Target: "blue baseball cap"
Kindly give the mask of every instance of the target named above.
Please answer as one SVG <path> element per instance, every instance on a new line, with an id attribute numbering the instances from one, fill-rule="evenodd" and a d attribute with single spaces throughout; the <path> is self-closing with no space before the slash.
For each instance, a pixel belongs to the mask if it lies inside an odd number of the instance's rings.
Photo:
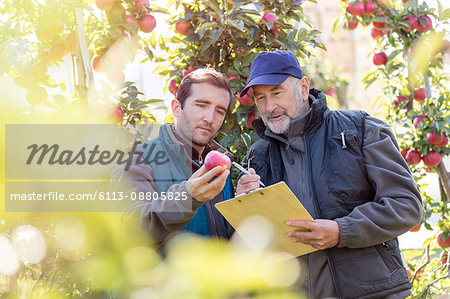
<path id="1" fill-rule="evenodd" d="M 272 52 L 265 51 L 258 54 L 251 65 L 250 72 L 246 87 L 241 91 L 240 95 L 241 97 L 245 95 L 250 87 L 257 85 L 270 85 L 274 86 L 283 83 L 290 75 L 298 78 L 302 78 L 303 74 L 297 58 L 291 51 L 283 50 L 277 50 Z"/>

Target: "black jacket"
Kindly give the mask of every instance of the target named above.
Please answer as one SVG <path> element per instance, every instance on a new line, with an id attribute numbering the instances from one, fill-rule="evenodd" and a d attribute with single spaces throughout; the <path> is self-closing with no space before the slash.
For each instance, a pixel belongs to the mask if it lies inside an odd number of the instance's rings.
<path id="1" fill-rule="evenodd" d="M 307 179 L 304 183 L 309 187 L 317 218 L 337 220 L 340 231 L 340 240 L 337 246 L 325 251 L 337 295 L 341 298 L 380 298 L 395 294 L 405 295 L 411 287 L 402 260 L 396 237 L 410 229 L 420 221 L 422 214 L 421 198 L 407 165 L 400 153 L 395 138 L 388 127 L 382 125 L 370 131 L 370 136 L 365 136 L 367 132 L 365 127 L 367 114 L 361 111 L 331 111 L 327 108 L 325 95 L 321 92 L 312 88 L 310 92 L 311 111 L 303 135 L 306 159 L 301 171 L 307 172 L 300 176 Z M 255 129 L 262 139 L 255 143 L 244 160 L 245 164 L 250 158 L 250 164 L 260 176 L 263 183 L 269 185 L 284 180 L 284 169 L 279 140 L 269 137 L 268 130 L 259 118 L 253 122 Z M 372 158 L 380 149 L 387 150 L 383 157 Z M 362 144 L 366 140 L 371 140 L 369 145 Z M 344 132 L 345 142 L 341 141 Z"/>

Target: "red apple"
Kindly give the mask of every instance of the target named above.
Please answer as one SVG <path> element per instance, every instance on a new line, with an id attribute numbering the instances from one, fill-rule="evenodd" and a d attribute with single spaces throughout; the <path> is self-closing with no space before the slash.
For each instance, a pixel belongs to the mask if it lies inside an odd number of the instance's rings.
<path id="1" fill-rule="evenodd" d="M 383 52 L 379 53 L 374 54 L 373 59 L 373 63 L 378 66 L 378 65 L 382 65 L 386 64 L 387 60 L 388 60 L 387 55 Z"/>
<path id="2" fill-rule="evenodd" d="M 436 146 L 437 148 L 446 146 L 448 142 L 448 138 L 447 136 L 443 136 L 445 137 L 443 138 L 441 143 L 435 144 L 435 148 Z"/>
<path id="3" fill-rule="evenodd" d="M 192 33 L 194 29 L 191 24 L 190 22 L 185 20 L 186 21 L 179 21 L 175 23 L 175 30 L 179 33 L 183 35 L 188 35 Z"/>
<path id="4" fill-rule="evenodd" d="M 117 108 L 111 111 L 109 115 L 111 119 L 114 123 L 122 123 L 123 119 L 124 113 L 123 109 L 121 107 L 117 107 Z"/>
<path id="5" fill-rule="evenodd" d="M 177 83 L 175 79 L 172 79 L 169 83 L 168 88 L 171 93 L 176 96 L 178 88 Z"/>
<path id="6" fill-rule="evenodd" d="M 387 34 L 388 30 L 387 29 L 381 30 L 376 28 L 372 28 L 371 31 L 371 36 L 375 39 L 379 37 L 381 37 Z"/>
<path id="7" fill-rule="evenodd" d="M 135 3 L 135 10 L 139 12 L 145 12 L 146 10 L 146 8 L 150 7 L 150 4 L 148 0 L 136 0 Z"/>
<path id="8" fill-rule="evenodd" d="M 420 230 L 421 226 L 421 224 L 419 224 L 417 225 L 411 229 L 410 228 L 410 232 L 416 232 Z"/>
<path id="9" fill-rule="evenodd" d="M 184 77 L 198 69 L 199 68 L 193 67 L 191 67 L 187 69 L 183 72 L 182 77 Z"/>
<path id="10" fill-rule="evenodd" d="M 239 95 L 239 93 L 237 98 L 240 104 L 240 105 L 245 106 L 254 106 L 254 103 L 251 96 L 250 96 L 248 92 L 243 96 L 242 97 Z"/>
<path id="11" fill-rule="evenodd" d="M 252 88 L 249 88 L 246 94 L 250 96 L 248 97 L 253 97 L 253 92 Z"/>
<path id="12" fill-rule="evenodd" d="M 405 160 L 406 158 L 406 156 L 408 152 L 410 149 L 408 146 L 407 148 L 405 148 L 401 151 L 401 155 L 402 155 Z"/>
<path id="13" fill-rule="evenodd" d="M 352 20 L 348 20 L 348 29 L 350 30 L 354 30 L 358 25 L 358 20 L 356 19 L 350 19 Z"/>
<path id="14" fill-rule="evenodd" d="M 414 99 L 420 102 L 426 99 L 426 95 L 425 88 L 421 88 L 417 90 L 414 93 Z"/>
<path id="15" fill-rule="evenodd" d="M 441 264 L 444 265 L 447 263 L 448 257 L 448 253 L 446 251 L 442 251 L 440 256 Z"/>
<path id="16" fill-rule="evenodd" d="M 425 116 L 423 115 L 419 115 L 415 117 L 413 121 L 413 124 L 415 128 L 417 128 L 419 124 L 419 123 L 424 122 L 425 122 Z"/>
<path id="17" fill-rule="evenodd" d="M 277 37 L 278 39 L 279 35 L 280 30 L 278 29 L 272 29 L 272 30 L 273 33 L 276 39 Z"/>
<path id="18" fill-rule="evenodd" d="M 362 14 L 366 15 L 370 15 L 374 13 L 376 9 L 375 4 L 371 1 L 367 1 L 364 6 L 364 13 Z"/>
<path id="19" fill-rule="evenodd" d="M 229 74 L 228 77 L 230 81 L 236 79 L 240 79 L 239 75 L 233 74 Z"/>
<path id="20" fill-rule="evenodd" d="M 418 21 L 417 30 L 418 32 L 423 33 L 429 31 L 432 27 L 432 22 L 430 18 L 426 15 L 422 16 L 420 16 Z"/>
<path id="21" fill-rule="evenodd" d="M 402 0 L 403 3 L 405 3 L 409 1 L 410 0 Z"/>
<path id="22" fill-rule="evenodd" d="M 440 164 L 441 158 L 440 153 L 434 150 L 422 157 L 422 159 L 425 165 L 429 167 L 434 167 Z"/>
<path id="23" fill-rule="evenodd" d="M 395 107 L 399 106 L 402 102 L 406 102 L 410 99 L 406 96 L 403 96 L 399 95 L 395 101 L 394 99 L 394 105 Z M 401 108 L 405 108 L 407 107 L 403 107 Z"/>
<path id="24" fill-rule="evenodd" d="M 409 164 L 416 164 L 420 162 L 421 158 L 421 157 L 420 153 L 416 150 L 410 150 L 406 155 L 405 159 L 407 160 Z"/>
<path id="25" fill-rule="evenodd" d="M 254 129 L 252 122 L 255 119 L 260 117 L 258 115 L 257 117 L 256 111 L 252 111 L 247 114 L 247 120 L 245 126 L 246 127 L 250 129 Z"/>
<path id="26" fill-rule="evenodd" d="M 156 19 L 151 15 L 144 15 L 139 21 L 139 26 L 142 31 L 146 33 L 152 32 L 156 25 Z"/>
<path id="27" fill-rule="evenodd" d="M 373 26 L 378 29 L 383 29 L 384 27 L 385 25 L 386 27 L 386 22 L 378 21 L 377 22 L 373 22 Z M 377 17 L 385 18 L 385 16 L 383 15 L 381 15 Z"/>
<path id="28" fill-rule="evenodd" d="M 231 168 L 231 161 L 227 155 L 218 151 L 213 150 L 208 153 L 205 158 L 205 166 L 207 170 L 210 170 L 218 166 L 221 166 L 223 170 L 224 171 Z"/>
<path id="29" fill-rule="evenodd" d="M 267 12 L 263 15 L 262 20 L 264 20 L 266 22 L 275 21 L 279 19 L 275 14 L 268 12 Z"/>
<path id="30" fill-rule="evenodd" d="M 92 61 L 92 67 L 94 71 L 99 72 L 101 71 L 101 63 L 102 57 L 103 56 L 99 55 L 95 57 L 94 57 Z"/>
<path id="31" fill-rule="evenodd" d="M 96 0 L 96 5 L 99 9 L 104 10 L 106 10 L 112 8 L 114 5 L 114 0 Z"/>
<path id="32" fill-rule="evenodd" d="M 446 238 L 448 239 L 443 240 L 440 232 L 437 237 L 437 242 L 440 247 L 445 248 L 450 247 L 450 237 Z"/>
<path id="33" fill-rule="evenodd" d="M 136 29 L 137 28 L 139 24 L 137 20 L 132 16 L 130 15 L 126 15 L 124 18 L 123 23 L 126 24 L 127 24 Z"/>
<path id="34" fill-rule="evenodd" d="M 404 28 L 405 31 L 410 32 L 417 28 L 418 24 L 418 20 L 415 16 L 411 15 L 409 15 L 404 21 L 408 22 L 411 25 L 408 27 Z"/>
<path id="35" fill-rule="evenodd" d="M 358 1 L 353 5 L 351 5 L 352 2 L 347 5 L 347 12 L 352 15 L 362 15 L 364 12 L 365 8 L 363 3 Z"/>
<path id="36" fill-rule="evenodd" d="M 441 131 L 439 136 L 438 137 L 433 129 L 431 132 L 427 134 L 427 139 L 430 144 L 434 144 L 435 145 L 443 143 L 444 139 L 444 135 Z"/>

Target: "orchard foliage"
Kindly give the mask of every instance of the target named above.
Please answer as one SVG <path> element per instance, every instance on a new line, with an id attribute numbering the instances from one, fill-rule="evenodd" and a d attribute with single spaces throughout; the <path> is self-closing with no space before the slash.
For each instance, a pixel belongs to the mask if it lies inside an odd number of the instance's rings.
<path id="1" fill-rule="evenodd" d="M 257 116 L 255 106 L 251 96 L 238 97 L 238 93 L 242 90 L 249 75 L 250 64 L 259 52 L 278 49 L 287 49 L 292 51 L 300 58 L 309 58 L 312 54 L 314 47 L 325 48 L 317 39 L 319 33 L 316 29 L 307 29 L 312 26 L 309 17 L 303 13 L 301 5 L 303 1 L 294 0 L 286 1 L 240 1 L 220 0 L 192 1 L 170 1 L 169 6 L 177 9 L 180 13 L 172 16 L 169 21 L 178 35 L 167 39 L 159 45 L 166 53 L 156 61 L 165 62 L 155 71 L 163 76 L 168 76 L 168 88 L 172 93 L 176 93 L 176 87 L 187 73 L 197 68 L 209 66 L 227 75 L 231 82 L 232 90 L 236 97 L 232 102 L 230 111 L 218 136 L 219 142 L 235 155 L 236 161 L 241 161 L 248 148 L 257 138 L 250 121 Z"/>
<path id="2" fill-rule="evenodd" d="M 449 25 L 450 9 L 444 10 L 439 0 L 437 9 L 431 7 L 424 1 L 410 0 L 342 1 L 342 17 L 339 22 L 347 29 L 354 30 L 358 24 L 369 26 L 375 45 L 372 55 L 374 63 L 377 67 L 362 79 L 367 87 L 376 81 L 383 83 L 383 95 L 376 100 L 384 100 L 387 108 L 387 117 L 396 132 L 404 158 L 409 164 L 415 178 L 418 183 L 429 171 L 438 173 L 441 192 L 441 200 L 432 198 L 421 190 L 424 202 L 424 214 L 422 225 L 431 230 L 430 218 L 432 214 L 440 216 L 437 225 L 440 240 L 449 238 L 450 205 L 448 201 L 450 193 L 450 183 L 449 174 L 443 165 L 442 158 L 449 155 L 448 138 L 450 134 L 450 106 L 449 102 L 450 92 L 450 77 L 444 71 L 444 55 L 448 55 L 450 42 L 443 38 L 448 34 L 443 25 Z M 448 287 L 448 264 L 437 262 L 439 252 L 448 253 L 442 244 L 431 238 L 424 243 L 425 253 L 420 261 L 407 260 L 412 271 L 411 278 L 414 294 L 417 298 L 439 293 L 441 289 Z"/>

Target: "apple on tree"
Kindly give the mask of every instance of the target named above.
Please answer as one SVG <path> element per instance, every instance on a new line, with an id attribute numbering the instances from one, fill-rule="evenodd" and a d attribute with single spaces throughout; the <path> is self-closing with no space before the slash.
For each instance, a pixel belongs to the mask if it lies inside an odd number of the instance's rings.
<path id="1" fill-rule="evenodd" d="M 151 7 L 150 6 L 150 4 L 148 0 L 136 0 L 135 5 L 135 10 L 139 12 L 145 12 L 147 8 Z"/>
<path id="2" fill-rule="evenodd" d="M 441 131 L 440 136 L 437 136 L 436 132 L 433 129 L 431 132 L 427 134 L 427 139 L 429 143 L 434 145 L 441 144 L 445 139 L 444 140 L 444 135 Z"/>
<path id="3" fill-rule="evenodd" d="M 193 33 L 194 29 L 190 22 L 186 20 L 182 21 L 177 21 L 175 24 L 175 30 L 179 33 L 186 36 L 192 33 Z"/>
<path id="4" fill-rule="evenodd" d="M 355 18 L 351 18 L 353 19 L 348 19 L 348 26 L 349 30 L 355 30 L 353 29 L 357 28 L 358 24 L 358 20 Z"/>
<path id="5" fill-rule="evenodd" d="M 375 4 L 371 1 L 367 1 L 364 6 L 364 10 L 363 14 L 366 15 L 370 15 L 374 13 L 376 9 Z"/>
<path id="6" fill-rule="evenodd" d="M 373 63 L 378 66 L 386 64 L 387 60 L 388 60 L 387 55 L 383 52 L 378 53 L 374 54 L 373 59 Z"/>
<path id="7" fill-rule="evenodd" d="M 425 122 L 425 116 L 423 115 L 419 115 L 415 117 L 413 121 L 413 124 L 415 128 L 417 128 L 419 124 L 419 123 L 424 122 Z"/>
<path id="8" fill-rule="evenodd" d="M 386 26 L 386 22 L 382 21 L 374 21 L 373 24 L 374 27 L 378 29 L 382 29 Z M 385 18 L 385 15 L 381 15 L 377 17 L 384 18 Z"/>
<path id="9" fill-rule="evenodd" d="M 437 148 L 446 146 L 448 142 L 448 137 L 444 135 L 444 138 L 443 138 L 441 143 L 435 144 L 435 148 L 436 146 Z"/>
<path id="10" fill-rule="evenodd" d="M 417 225 L 411 229 L 410 228 L 410 232 L 416 232 L 420 230 L 421 226 L 421 224 L 419 224 Z"/>
<path id="11" fill-rule="evenodd" d="M 130 15 L 126 15 L 123 20 L 123 23 L 129 25 L 134 28 L 136 29 L 138 27 L 139 23 L 134 17 Z"/>
<path id="12" fill-rule="evenodd" d="M 402 151 L 401 149 L 401 154 L 404 159 L 406 160 L 406 156 L 408 152 L 410 149 L 411 148 L 408 147 L 404 148 Z"/>
<path id="13" fill-rule="evenodd" d="M 174 96 L 176 96 L 178 88 L 177 83 L 175 79 L 173 79 L 169 82 L 168 89 Z"/>
<path id="14" fill-rule="evenodd" d="M 264 22 L 268 22 L 272 21 L 273 22 L 279 19 L 280 18 L 276 15 L 270 12 L 267 12 L 263 15 L 262 20 L 266 21 Z"/>
<path id="15" fill-rule="evenodd" d="M 417 90 L 414 93 L 414 99 L 420 102 L 425 100 L 426 99 L 426 95 L 425 88 L 421 88 Z"/>
<path id="16" fill-rule="evenodd" d="M 447 248 L 450 247 L 450 237 L 446 238 L 445 241 L 442 237 L 442 235 L 440 232 L 437 237 L 437 242 L 439 246 L 443 248 Z"/>
<path id="17" fill-rule="evenodd" d="M 110 112 L 109 116 L 111 120 L 115 123 L 122 123 L 123 119 L 124 113 L 123 109 L 120 107 L 118 107 L 116 108 Z"/>
<path id="18" fill-rule="evenodd" d="M 156 19 L 151 15 L 144 15 L 139 21 L 139 26 L 140 28 L 143 32 L 148 33 L 152 32 L 156 25 Z"/>
<path id="19" fill-rule="evenodd" d="M 416 150 L 409 150 L 407 153 L 405 158 L 408 162 L 409 163 L 413 165 L 419 163 L 421 159 L 421 157 L 420 152 L 419 152 Z"/>
<path id="20" fill-rule="evenodd" d="M 441 253 L 440 258 L 441 264 L 444 265 L 447 263 L 448 258 L 448 254 L 447 252 L 443 250 Z"/>
<path id="21" fill-rule="evenodd" d="M 228 169 L 228 171 L 231 167 L 231 161 L 229 157 L 225 154 L 218 151 L 212 150 L 206 155 L 205 160 L 205 166 L 207 170 L 210 170 L 218 166 L 221 166 L 223 170 L 222 171 L 222 172 Z"/>
<path id="22" fill-rule="evenodd" d="M 416 29 L 418 25 L 418 20 L 415 16 L 411 15 L 410 15 L 403 20 L 408 23 L 409 23 L 409 26 L 403 29 L 406 30 L 404 31 L 410 32 Z"/>
<path id="23" fill-rule="evenodd" d="M 417 29 L 418 32 L 423 33 L 429 31 L 432 27 L 432 22 L 430 18 L 426 15 L 422 15 L 424 16 L 420 16 L 418 20 Z"/>
<path id="24" fill-rule="evenodd" d="M 184 77 L 198 69 L 197 67 L 191 67 L 187 69 L 183 72 L 182 77 Z"/>
<path id="25" fill-rule="evenodd" d="M 373 28 L 371 30 L 371 34 L 372 38 L 377 39 L 375 38 L 381 37 L 387 34 L 388 30 L 387 29 L 383 29 Z"/>
<path id="26" fill-rule="evenodd" d="M 361 15 L 363 15 L 365 10 L 364 4 L 363 3 L 358 1 L 352 5 L 353 2 L 351 2 L 348 4 L 346 9 L 348 13 L 354 16 Z"/>
<path id="27" fill-rule="evenodd" d="M 434 150 L 422 157 L 422 159 L 425 165 L 429 167 L 434 167 L 438 165 L 441 161 L 441 158 L 440 153 Z"/>

